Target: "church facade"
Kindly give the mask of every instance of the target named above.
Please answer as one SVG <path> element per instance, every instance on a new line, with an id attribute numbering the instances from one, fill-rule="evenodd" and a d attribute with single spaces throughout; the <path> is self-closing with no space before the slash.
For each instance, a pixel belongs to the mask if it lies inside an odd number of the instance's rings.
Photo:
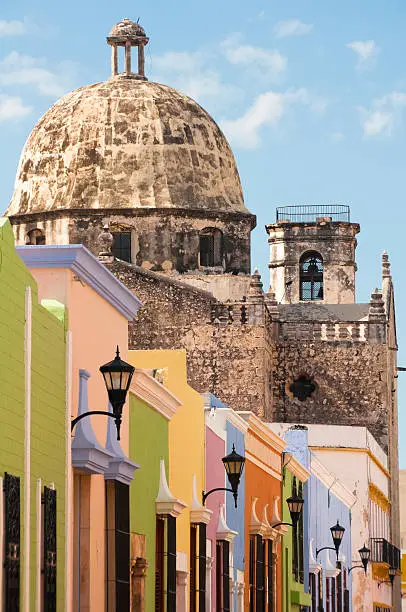
<path id="1" fill-rule="evenodd" d="M 186 349 L 189 384 L 201 393 L 210 392 L 236 411 L 252 411 L 265 421 L 367 427 L 389 458 L 392 543 L 399 546 L 397 393 L 397 349 L 393 286 L 388 255 L 382 254 L 382 276 L 368 303 L 355 302 L 356 245 L 359 225 L 351 221 L 348 206 L 288 207 L 278 209 L 275 221 L 266 226 L 270 252 L 270 287 L 265 293 L 259 272 L 251 274 L 250 234 L 257 220 L 246 208 L 234 156 L 218 125 L 196 102 L 169 87 L 149 82 L 145 76 L 143 55 L 148 39 L 140 25 L 124 20 L 114 27 L 107 40 L 112 50 L 112 75 L 106 82 L 84 87 L 63 97 L 44 116 L 31 133 L 21 157 L 14 194 L 7 212 L 15 232 L 17 244 L 55 244 L 84 243 L 144 304 L 136 321 L 130 324 L 130 349 Z M 125 47 L 124 72 L 119 72 L 117 46 Z M 135 47 L 138 59 L 137 69 L 132 70 L 131 57 Z"/>

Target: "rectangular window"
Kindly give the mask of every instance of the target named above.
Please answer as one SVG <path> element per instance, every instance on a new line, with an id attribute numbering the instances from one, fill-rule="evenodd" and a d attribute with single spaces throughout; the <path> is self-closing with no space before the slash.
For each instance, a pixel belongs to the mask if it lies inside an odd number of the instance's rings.
<path id="1" fill-rule="evenodd" d="M 336 609 L 336 581 L 333 577 L 331 580 L 330 578 L 331 594 L 331 612 L 337 612 Z"/>
<path id="2" fill-rule="evenodd" d="M 339 575 L 336 578 L 336 586 L 337 606 L 337 612 L 343 612 L 343 570 L 341 562 L 337 562 L 337 567 L 341 570 Z"/>
<path id="3" fill-rule="evenodd" d="M 214 265 L 214 235 L 200 235 L 200 266 L 211 267 Z"/>
<path id="4" fill-rule="evenodd" d="M 255 567 L 256 563 L 255 546 L 255 536 L 250 536 L 249 547 L 250 545 L 249 554 L 249 608 L 250 612 L 255 612 L 255 591 L 256 593 L 255 584 Z"/>
<path id="5" fill-rule="evenodd" d="M 205 612 L 206 608 L 206 539 L 206 524 L 202 523 L 199 526 L 199 539 L 198 562 L 198 578 L 199 582 L 198 589 L 198 596 L 199 612 Z"/>
<path id="6" fill-rule="evenodd" d="M 268 608 L 268 612 L 274 612 L 274 581 L 273 583 L 274 576 L 273 553 L 273 544 L 272 540 L 267 540 L 267 590 Z"/>
<path id="7" fill-rule="evenodd" d="M 43 539 L 44 565 L 44 612 L 56 612 L 56 588 L 57 566 L 56 545 L 57 541 L 56 526 L 57 499 L 55 490 L 44 487 L 44 491 L 43 496 L 44 500 Z"/>
<path id="8" fill-rule="evenodd" d="M 5 561 L 4 565 L 5 571 L 5 609 L 8 612 L 19 612 L 20 606 L 20 479 L 5 472 L 4 483 L 5 526 Z"/>
<path id="9" fill-rule="evenodd" d="M 310 573 L 309 578 L 309 582 L 311 598 L 311 612 L 317 612 L 317 595 L 316 578 L 316 574 L 312 573 Z"/>
<path id="10" fill-rule="evenodd" d="M 165 552 L 165 521 L 163 517 L 157 515 L 156 524 L 156 540 L 155 573 L 155 612 L 164 612 L 164 603 L 165 599 L 164 595 L 165 573 L 165 566 L 164 562 Z"/>
<path id="11" fill-rule="evenodd" d="M 229 558 L 230 553 L 229 542 L 221 540 L 216 543 L 216 590 L 217 612 L 230 612 L 230 591 Z"/>
<path id="12" fill-rule="evenodd" d="M 331 598 L 330 583 L 330 579 L 327 578 L 326 581 L 326 612 L 332 612 L 331 603 Z"/>
<path id="13" fill-rule="evenodd" d="M 176 518 L 170 515 L 166 518 L 167 526 L 167 612 L 171 612 L 176 610 Z"/>
<path id="14" fill-rule="evenodd" d="M 255 535 L 256 545 L 256 612 L 262 612 L 265 608 L 265 544 L 262 537 L 259 535 Z"/>
<path id="15" fill-rule="evenodd" d="M 197 608 L 196 604 L 197 584 L 197 525 L 193 523 L 190 527 L 190 612 L 196 612 Z"/>
<path id="16" fill-rule="evenodd" d="M 106 481 L 106 518 L 107 540 L 106 560 L 107 570 L 107 611 L 123 610 L 128 609 L 130 604 L 130 576 L 129 572 L 130 562 L 130 537 L 129 514 L 129 486 L 116 481 Z"/>
<path id="17" fill-rule="evenodd" d="M 131 263 L 131 232 L 112 232 L 114 239 L 112 248 L 112 252 L 115 258 Z"/>

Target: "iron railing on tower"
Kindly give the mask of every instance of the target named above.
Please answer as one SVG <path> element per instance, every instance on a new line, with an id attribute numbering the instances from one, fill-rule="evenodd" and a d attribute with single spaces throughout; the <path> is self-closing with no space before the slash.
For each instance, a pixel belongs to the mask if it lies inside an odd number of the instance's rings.
<path id="1" fill-rule="evenodd" d="M 293 223 L 314 223 L 321 218 L 328 218 L 334 222 L 350 222 L 350 207 L 347 205 L 308 205 L 290 206 L 278 207 L 276 210 L 276 222 L 285 221 Z"/>

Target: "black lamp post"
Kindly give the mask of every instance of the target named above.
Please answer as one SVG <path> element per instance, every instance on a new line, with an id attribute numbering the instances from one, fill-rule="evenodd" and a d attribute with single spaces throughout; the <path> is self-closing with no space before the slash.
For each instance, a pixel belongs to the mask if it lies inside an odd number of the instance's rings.
<path id="1" fill-rule="evenodd" d="M 337 519 L 337 524 L 330 528 L 331 533 L 334 545 L 334 547 L 327 546 L 316 550 L 316 560 L 319 553 L 324 550 L 333 550 L 336 552 L 337 562 L 338 560 L 339 549 L 345 532 L 345 528 L 340 525 Z"/>
<path id="2" fill-rule="evenodd" d="M 228 455 L 222 458 L 222 460 L 231 488 L 231 489 L 220 487 L 212 489 L 206 493 L 203 490 L 202 494 L 203 506 L 206 500 L 209 495 L 217 491 L 227 491 L 232 492 L 234 499 L 236 509 L 237 507 L 238 488 L 245 463 L 245 457 L 237 453 L 233 444 L 232 452 Z"/>
<path id="3" fill-rule="evenodd" d="M 106 415 L 115 419 L 117 434 L 117 439 L 120 440 L 120 431 L 122 416 L 122 412 L 128 391 L 135 368 L 121 359 L 119 353 L 119 348 L 117 345 L 116 357 L 110 362 L 100 367 L 100 372 L 102 373 L 108 393 L 109 400 L 112 406 L 113 412 L 103 411 L 89 411 L 80 415 L 71 421 L 71 432 L 77 423 L 85 417 L 98 414 Z"/>
<path id="4" fill-rule="evenodd" d="M 292 497 L 286 499 L 291 517 L 291 523 L 283 522 L 279 522 L 270 526 L 273 528 L 283 525 L 295 527 L 301 515 L 304 504 L 304 500 L 295 493 Z"/>
<path id="5" fill-rule="evenodd" d="M 348 569 L 348 573 L 349 573 L 354 569 L 359 568 L 364 569 L 365 575 L 367 572 L 367 567 L 369 562 L 370 556 L 370 549 L 368 549 L 365 545 L 358 551 L 360 556 L 362 565 L 355 565 Z"/>

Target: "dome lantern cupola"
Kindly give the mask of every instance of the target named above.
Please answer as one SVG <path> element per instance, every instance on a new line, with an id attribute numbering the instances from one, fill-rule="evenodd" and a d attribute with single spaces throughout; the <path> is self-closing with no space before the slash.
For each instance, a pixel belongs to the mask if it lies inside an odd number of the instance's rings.
<path id="1" fill-rule="evenodd" d="M 134 78 L 143 80 L 147 80 L 145 76 L 145 70 L 144 47 L 148 44 L 149 40 L 142 26 L 138 23 L 125 18 L 114 26 L 107 38 L 107 42 L 111 47 L 112 51 L 111 56 L 111 69 L 113 77 L 118 75 L 118 47 L 122 46 L 125 50 L 125 58 L 124 73 L 119 73 L 128 78 Z M 131 57 L 132 47 L 137 47 L 138 51 L 138 69 L 137 73 L 133 73 L 131 69 Z"/>

